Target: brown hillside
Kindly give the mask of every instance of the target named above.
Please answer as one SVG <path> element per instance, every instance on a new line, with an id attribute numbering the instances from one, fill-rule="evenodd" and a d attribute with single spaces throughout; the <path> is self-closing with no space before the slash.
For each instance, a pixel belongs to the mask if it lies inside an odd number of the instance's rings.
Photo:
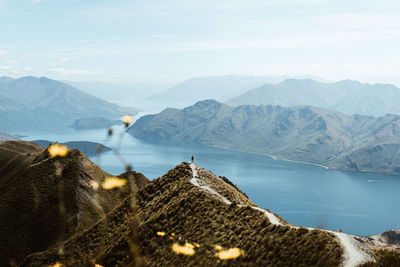
<path id="1" fill-rule="evenodd" d="M 46 250 L 51 246 L 62 252 L 62 241 L 89 228 L 117 206 L 134 191 L 149 181 L 143 175 L 133 172 L 126 173 L 121 176 L 129 180 L 128 185 L 119 190 L 105 190 L 101 188 L 94 190 L 93 183 L 101 184 L 105 178 L 111 176 L 98 167 L 79 151 L 73 149 L 64 157 L 50 157 L 46 149 L 29 142 L 20 141 L 0 142 L 0 266 L 6 266 L 20 263 L 29 253 Z"/>

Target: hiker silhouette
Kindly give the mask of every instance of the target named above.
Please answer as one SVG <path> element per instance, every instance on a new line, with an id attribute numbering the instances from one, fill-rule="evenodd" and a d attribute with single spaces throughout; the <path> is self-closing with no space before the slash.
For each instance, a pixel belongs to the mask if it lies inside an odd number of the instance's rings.
<path id="1" fill-rule="evenodd" d="M 194 161 L 194 156 L 192 155 L 191 160 L 192 164 Z"/>

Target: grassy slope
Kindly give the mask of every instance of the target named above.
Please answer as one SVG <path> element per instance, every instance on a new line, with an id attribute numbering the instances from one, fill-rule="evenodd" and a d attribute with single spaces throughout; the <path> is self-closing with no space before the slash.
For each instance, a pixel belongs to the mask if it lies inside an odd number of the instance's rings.
<path id="1" fill-rule="evenodd" d="M 241 206 L 236 204 L 226 205 L 193 185 L 189 181 L 192 175 L 189 164 L 184 163 L 171 170 L 162 177 L 153 181 L 137 192 L 135 202 L 132 206 L 132 199 L 128 199 L 105 218 L 88 230 L 72 238 L 65 243 L 64 254 L 59 256 L 56 248 L 34 254 L 25 259 L 23 266 L 34 266 L 54 263 L 58 261 L 71 266 L 82 266 L 97 263 L 107 266 L 132 266 L 136 263 L 142 263 L 148 266 L 213 266 L 217 265 L 236 266 L 338 266 L 342 261 L 342 248 L 332 234 L 317 230 L 310 231 L 302 228 L 296 229 L 285 226 L 272 225 L 263 214 L 247 206 Z M 234 260 L 221 262 L 215 255 L 214 246 L 219 245 L 225 248 L 238 247 L 244 251 L 244 255 Z M 186 242 L 201 244 L 193 256 L 177 255 L 170 249 L 173 242 Z M 158 230 L 169 234 L 162 237 L 157 235 Z M 135 252 L 138 247 L 140 253 Z"/>

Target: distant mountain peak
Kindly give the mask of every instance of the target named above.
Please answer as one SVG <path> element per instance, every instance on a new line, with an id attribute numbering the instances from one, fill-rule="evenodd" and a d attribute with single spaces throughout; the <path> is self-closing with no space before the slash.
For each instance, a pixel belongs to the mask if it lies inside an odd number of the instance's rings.
<path id="1" fill-rule="evenodd" d="M 44 77 L 27 76 L 17 79 L 4 79 L 8 82 L 0 82 L 0 111 L 4 112 L 0 118 L 0 129 L 7 131 L 14 130 L 45 129 L 49 130 L 56 129 L 65 129 L 77 119 L 81 119 L 93 117 L 102 117 L 113 120 L 118 119 L 125 114 L 135 115 L 138 112 L 132 108 L 124 108 L 96 97 L 88 94 L 76 88 L 62 82 Z"/>

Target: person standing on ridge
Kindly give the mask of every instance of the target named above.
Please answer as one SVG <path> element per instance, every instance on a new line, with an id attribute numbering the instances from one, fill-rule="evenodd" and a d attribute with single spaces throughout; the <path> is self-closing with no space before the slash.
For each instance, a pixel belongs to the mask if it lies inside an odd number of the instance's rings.
<path id="1" fill-rule="evenodd" d="M 192 164 L 194 161 L 194 156 L 192 155 L 191 160 Z"/>

